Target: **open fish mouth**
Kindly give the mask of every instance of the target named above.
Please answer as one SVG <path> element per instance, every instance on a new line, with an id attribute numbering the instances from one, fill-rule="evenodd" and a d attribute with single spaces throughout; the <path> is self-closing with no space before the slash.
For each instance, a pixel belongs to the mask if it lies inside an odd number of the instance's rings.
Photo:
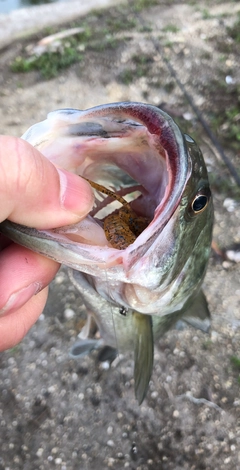
<path id="1" fill-rule="evenodd" d="M 95 262 L 96 266 L 111 266 L 118 264 L 131 265 L 134 260 L 134 252 L 140 249 L 142 255 L 146 252 L 169 220 L 177 207 L 187 181 L 189 166 L 184 138 L 178 127 L 167 114 L 155 107 L 138 103 L 116 103 L 108 105 L 100 106 L 84 111 L 66 109 L 50 113 L 47 120 L 32 127 L 22 136 L 36 147 L 55 164 L 110 189 L 114 193 L 129 201 L 129 206 L 136 216 L 144 218 L 148 221 L 142 232 L 135 237 L 134 242 L 126 243 L 126 247 L 120 252 L 118 246 L 106 237 L 106 227 L 104 230 L 104 220 L 111 211 L 120 212 L 112 195 L 104 196 L 101 191 L 96 191 L 95 204 L 89 216 L 77 224 L 46 232 L 49 236 L 51 232 L 59 241 L 64 240 L 82 247 L 80 251 L 86 264 Z"/>

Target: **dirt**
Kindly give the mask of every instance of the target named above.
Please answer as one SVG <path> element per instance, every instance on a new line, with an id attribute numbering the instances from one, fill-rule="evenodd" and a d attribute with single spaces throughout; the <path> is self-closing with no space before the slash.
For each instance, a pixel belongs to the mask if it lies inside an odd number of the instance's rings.
<path id="1" fill-rule="evenodd" d="M 119 469 L 144 470 L 240 470 L 240 370 L 236 358 L 240 358 L 240 264 L 229 261 L 212 252 L 204 287 L 212 315 L 212 328 L 209 336 L 194 329 L 172 330 L 156 344 L 154 370 L 146 399 L 139 408 L 134 398 L 133 383 L 133 357 L 121 355 L 110 369 L 107 364 L 99 365 L 94 354 L 77 363 L 69 358 L 68 352 L 81 327 L 84 311 L 75 288 L 69 283 L 66 268 L 62 268 L 51 285 L 48 303 L 39 320 L 19 346 L 2 354 L 0 358 L 0 470 L 46 470 L 50 469 L 71 470 Z M 19 136 L 32 124 L 45 118 L 48 112 L 57 108 L 72 107 L 82 109 L 102 103 L 127 100 L 148 102 L 162 107 L 170 113 L 184 129 L 197 138 L 206 160 L 212 185 L 215 207 L 214 240 L 222 249 L 240 246 L 240 205 L 239 190 L 218 153 L 197 120 L 191 107 L 155 46 L 153 40 L 157 41 L 207 121 L 214 129 L 227 155 L 239 171 L 240 144 L 236 137 L 228 138 L 239 123 L 239 115 L 234 121 L 220 120 L 225 110 L 237 107 L 240 86 L 239 43 L 230 34 L 240 11 L 238 2 L 164 2 L 160 1 L 138 12 L 130 7 L 115 8 L 99 15 L 95 13 L 87 17 L 93 27 L 105 28 L 107 34 L 113 20 L 118 20 L 118 29 L 111 34 L 116 47 L 93 48 L 87 45 L 81 62 L 73 65 L 50 80 L 44 80 L 39 71 L 13 74 L 8 64 L 23 51 L 21 47 L 37 43 L 37 36 L 13 44 L 2 52 L 0 57 L 1 107 L 0 111 L 1 133 Z M 136 23 L 131 29 L 124 31 L 122 15 Z M 144 20 L 144 26 L 139 23 L 139 14 Z"/>

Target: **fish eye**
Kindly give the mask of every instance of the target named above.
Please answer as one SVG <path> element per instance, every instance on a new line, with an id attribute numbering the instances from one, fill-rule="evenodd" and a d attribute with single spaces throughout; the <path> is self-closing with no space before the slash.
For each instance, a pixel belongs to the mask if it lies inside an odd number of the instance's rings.
<path id="1" fill-rule="evenodd" d="M 211 196 L 211 192 L 209 188 L 201 188 L 195 196 L 190 205 L 189 210 L 189 215 L 192 216 L 202 213 L 207 207 Z"/>
<path id="2" fill-rule="evenodd" d="M 208 199 L 206 195 L 197 195 L 192 203 L 192 208 L 195 213 L 198 213 L 204 210 L 204 209 L 208 203 Z"/>

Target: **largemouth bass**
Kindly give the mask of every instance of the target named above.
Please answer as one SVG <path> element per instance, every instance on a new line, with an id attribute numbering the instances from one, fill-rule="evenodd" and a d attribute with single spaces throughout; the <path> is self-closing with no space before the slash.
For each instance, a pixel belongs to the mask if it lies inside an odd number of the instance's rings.
<path id="1" fill-rule="evenodd" d="M 80 335 L 80 340 L 72 350 L 72 356 L 80 356 L 93 349 L 104 345 L 121 350 L 134 350 L 135 367 L 134 372 L 136 396 L 140 404 L 144 399 L 152 372 L 154 340 L 159 337 L 181 318 L 195 326 L 207 330 L 210 324 L 208 307 L 201 286 L 205 273 L 210 251 L 213 220 L 213 208 L 206 167 L 200 149 L 191 137 L 182 133 L 170 116 L 158 108 L 147 104 L 126 102 L 103 105 L 83 111 L 72 109 L 58 110 L 49 114 L 46 120 L 33 126 L 22 136 L 55 164 L 88 179 L 95 189 L 95 206 L 90 214 L 78 224 L 51 230 L 36 230 L 5 221 L 0 225 L 0 230 L 14 241 L 72 268 L 71 278 L 81 294 L 88 312 L 88 319 Z M 91 338 L 93 319 L 100 331 L 101 339 Z M 124 217 L 127 209 L 128 218 Z M 120 239 L 124 244 L 118 245 Z"/>

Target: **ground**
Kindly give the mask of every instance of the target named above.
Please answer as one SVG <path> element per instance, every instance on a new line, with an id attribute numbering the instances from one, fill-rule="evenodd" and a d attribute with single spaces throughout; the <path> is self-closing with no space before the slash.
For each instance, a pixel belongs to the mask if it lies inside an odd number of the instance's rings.
<path id="1" fill-rule="evenodd" d="M 106 468 L 140 470 L 240 470 L 240 287 L 239 282 L 240 264 L 227 260 L 213 252 L 211 256 L 204 286 L 212 316 L 212 328 L 209 336 L 192 329 L 172 330 L 156 344 L 154 369 L 147 396 L 140 408 L 134 399 L 133 384 L 133 361 L 131 355 L 119 356 L 115 365 L 109 369 L 99 366 L 94 355 L 79 362 L 69 359 L 68 352 L 78 333 L 84 313 L 78 294 L 68 280 L 66 268 L 62 268 L 51 285 L 48 303 L 42 316 L 19 346 L 2 354 L 0 358 L 0 470 L 46 470 L 55 468 L 62 470 L 101 470 Z M 13 44 L 2 51 L 0 56 L 1 132 L 19 136 L 32 124 L 43 119 L 50 110 L 67 107 L 84 108 L 107 102 L 131 100 L 143 101 L 162 107 L 172 115 L 183 129 L 196 138 L 203 151 L 208 168 L 214 197 L 215 211 L 214 241 L 223 249 L 234 247 L 235 256 L 240 242 L 240 204 L 239 189 L 212 143 L 199 123 L 189 102 L 170 73 L 167 58 L 220 142 L 228 157 L 240 173 L 239 95 L 240 85 L 239 53 L 240 45 L 240 6 L 238 2 L 173 2 L 139 1 L 132 4 L 90 14 L 65 27 L 80 26 L 84 28 L 82 35 L 77 36 L 79 56 L 69 68 L 51 70 L 44 57 L 42 68 L 24 73 L 11 71 L 12 62 L 29 66 L 27 53 L 46 32 Z"/>

